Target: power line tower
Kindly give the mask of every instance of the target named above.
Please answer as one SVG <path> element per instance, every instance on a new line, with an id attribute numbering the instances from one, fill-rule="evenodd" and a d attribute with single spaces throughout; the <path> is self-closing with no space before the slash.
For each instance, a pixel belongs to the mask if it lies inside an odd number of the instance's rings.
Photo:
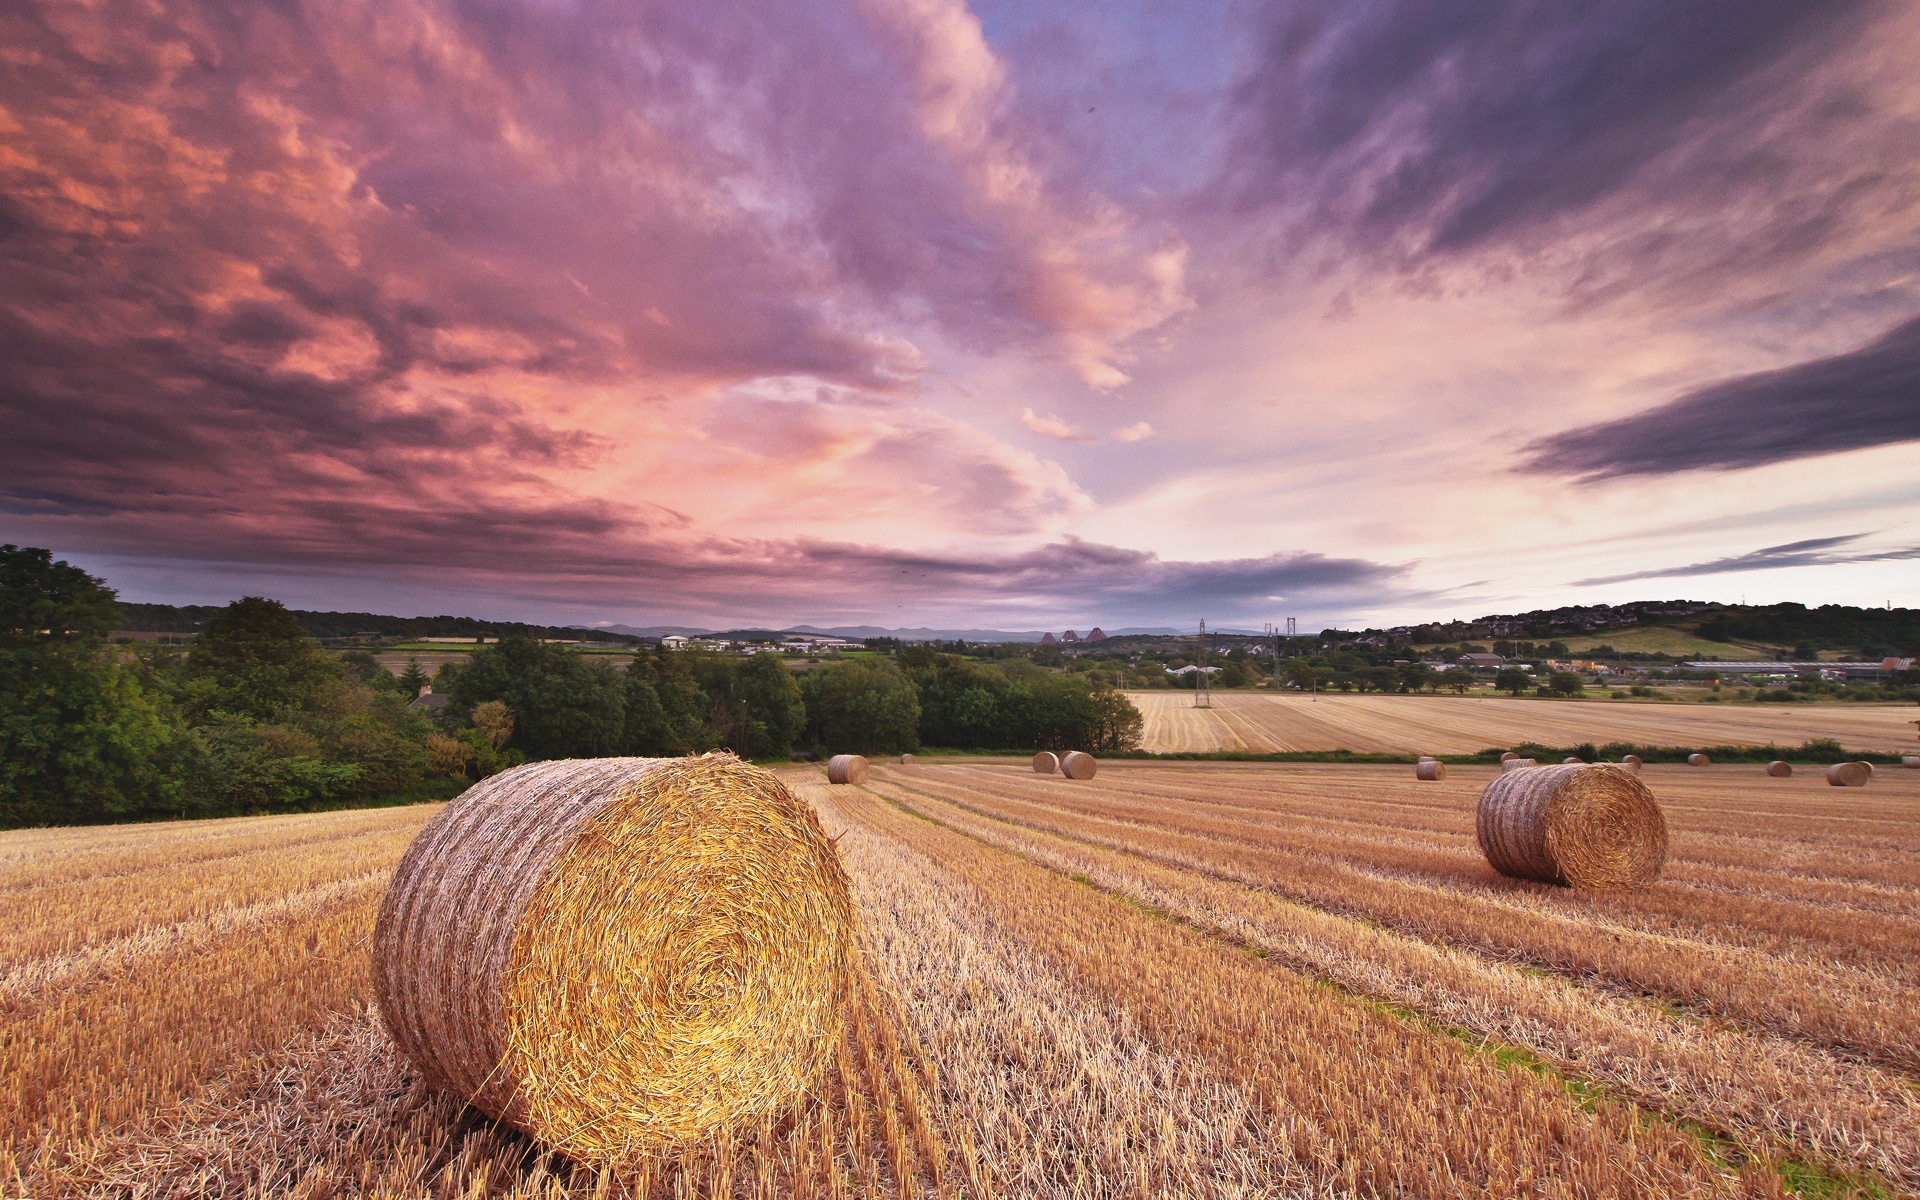
<path id="1" fill-rule="evenodd" d="M 1194 708 L 1211 708 L 1210 678 L 1208 656 L 1208 637 L 1204 618 L 1199 623 L 1199 651 L 1197 656 L 1198 666 L 1196 673 L 1196 694 Z"/>

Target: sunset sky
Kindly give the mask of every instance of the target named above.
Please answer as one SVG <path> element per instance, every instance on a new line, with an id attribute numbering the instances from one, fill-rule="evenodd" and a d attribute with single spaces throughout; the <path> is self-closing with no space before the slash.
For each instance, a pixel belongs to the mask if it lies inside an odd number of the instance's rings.
<path id="1" fill-rule="evenodd" d="M 259 593 L 302 607 L 573 622 L 1065 627 L 1300 621 L 1303 631 L 1653 597 L 1920 606 L 1920 4 L 1791 0 L 1349 0 L 1261 4 L 702 0 L 18 1 L 0 8 L 0 541 L 50 547 L 141 601 L 215 603 Z"/>

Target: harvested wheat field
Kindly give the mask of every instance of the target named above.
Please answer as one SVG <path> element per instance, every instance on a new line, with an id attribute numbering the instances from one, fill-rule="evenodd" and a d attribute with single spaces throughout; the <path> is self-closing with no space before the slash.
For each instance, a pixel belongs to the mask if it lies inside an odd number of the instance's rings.
<path id="1" fill-rule="evenodd" d="M 857 986 L 824 1076 L 798 1105 L 604 1176 L 573 1165 L 426 1086 L 390 1042 L 374 1003 L 367 945 L 386 878 L 434 806 L 312 816 L 0 834 L 0 882 L 17 916 L 2 933 L 0 1177 L 27 1195 L 871 1197 L 1648 1197 L 1920 1194 L 1920 773 L 1883 772 L 1867 789 L 1830 789 L 1820 777 L 1647 766 L 1670 831 L 1663 877 L 1641 891 L 1581 892 L 1498 876 L 1477 852 L 1474 807 L 1494 768 L 1457 768 L 1429 783 L 1402 768 L 1105 762 L 1089 781 L 1036 775 L 1028 763 L 951 765 L 922 759 L 910 767 L 876 764 L 864 785 L 829 787 L 818 766 L 778 772 L 837 839 L 859 913 Z"/>
<path id="2" fill-rule="evenodd" d="M 1776 706 L 1540 700 L 1499 696 L 1257 693 L 1215 692 L 1209 709 L 1194 709 L 1191 691 L 1128 692 L 1145 719 L 1141 748 L 1155 753 L 1348 749 L 1355 752 L 1471 754 L 1485 748 L 1530 742 L 1555 746 L 1625 742 L 1647 745 L 1799 745 L 1810 738 L 1832 738 L 1853 749 L 1887 753 L 1913 750 L 1920 710 L 1911 705 L 1827 705 Z"/>

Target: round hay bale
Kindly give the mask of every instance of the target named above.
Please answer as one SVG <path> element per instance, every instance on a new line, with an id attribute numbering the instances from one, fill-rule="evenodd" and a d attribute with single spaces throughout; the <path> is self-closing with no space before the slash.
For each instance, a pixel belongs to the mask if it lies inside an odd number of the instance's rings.
<path id="1" fill-rule="evenodd" d="M 1643 764 L 1640 756 L 1632 754 L 1628 754 L 1623 756 L 1621 761 L 1622 765 L 1629 766 L 1637 770 Z"/>
<path id="2" fill-rule="evenodd" d="M 1446 772 L 1445 764 L 1433 759 L 1424 759 L 1416 765 L 1416 778 L 1421 781 L 1435 781 L 1444 780 Z"/>
<path id="3" fill-rule="evenodd" d="M 1845 762 L 1830 765 L 1826 770 L 1826 780 L 1831 786 L 1852 787 L 1864 787 L 1872 776 L 1870 765 L 1862 762 Z"/>
<path id="4" fill-rule="evenodd" d="M 1711 765 L 1711 759 L 1707 755 L 1700 753 L 1693 753 L 1688 756 L 1687 761 L 1688 765 L 1702 767 Z"/>
<path id="5" fill-rule="evenodd" d="M 1477 823 L 1479 845 L 1491 865 L 1504 875 L 1581 888 L 1645 886 L 1660 875 L 1667 849 L 1667 832 L 1662 813 L 1652 793 L 1637 778 L 1613 766 L 1564 765 L 1503 773 L 1488 785 L 1479 801 Z"/>
<path id="6" fill-rule="evenodd" d="M 1902 757 L 1902 767 L 1908 769 L 1920 769 L 1920 755 L 1906 755 Z"/>
<path id="7" fill-rule="evenodd" d="M 1535 767 L 1538 763 L 1533 759 L 1516 758 L 1502 759 L 1501 768 L 1503 773 L 1514 770 Z"/>
<path id="8" fill-rule="evenodd" d="M 1501 756 L 1501 762 L 1505 762 L 1515 760 L 1521 757 L 1518 753 L 1511 751 L 1506 751 Z"/>
<path id="9" fill-rule="evenodd" d="M 1563 759 L 1562 765 L 1565 765 L 1577 763 L 1583 763 L 1585 761 L 1575 756 L 1570 756 Z"/>
<path id="10" fill-rule="evenodd" d="M 829 759 L 827 772 L 829 783 L 841 785 L 855 785 L 863 783 L 867 778 L 871 765 L 863 755 L 834 755 Z"/>
<path id="11" fill-rule="evenodd" d="M 668 1147 L 693 1144 L 733 1121 L 778 1112 L 815 1085 L 833 1053 L 856 968 L 855 914 L 846 871 L 813 811 L 771 773 L 723 754 L 697 758 L 565 760 L 524 765 L 477 783 L 428 821 L 403 855 L 381 905 L 372 941 L 373 985 L 394 1042 L 429 1082 L 583 1163 L 606 1165 Z"/>
<path id="12" fill-rule="evenodd" d="M 1792 768 L 1790 764 L 1784 761 L 1775 760 L 1767 764 L 1765 772 L 1769 777 L 1784 778 L 1792 776 Z"/>
<path id="13" fill-rule="evenodd" d="M 1097 762 L 1092 756 L 1082 752 L 1072 751 L 1060 758 L 1059 765 L 1060 773 L 1068 778 L 1076 780 L 1089 780 L 1095 776 L 1097 769 Z"/>
<path id="14" fill-rule="evenodd" d="M 900 762 L 902 766 L 911 765 L 915 762 L 916 756 L 910 753 L 900 755 Z"/>
<path id="15" fill-rule="evenodd" d="M 1051 752 L 1041 751 L 1034 755 L 1032 761 L 1032 769 L 1038 774 L 1053 774 L 1058 772 L 1060 765 L 1060 759 Z"/>

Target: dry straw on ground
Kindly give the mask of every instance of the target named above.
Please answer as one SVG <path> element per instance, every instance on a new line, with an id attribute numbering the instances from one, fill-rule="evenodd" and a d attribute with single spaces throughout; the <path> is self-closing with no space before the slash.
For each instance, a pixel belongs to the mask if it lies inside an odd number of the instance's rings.
<path id="1" fill-rule="evenodd" d="M 1504 758 L 1501 763 L 1502 773 L 1515 770 L 1535 767 L 1537 764 L 1536 760 L 1528 758 Z"/>
<path id="2" fill-rule="evenodd" d="M 1091 755 L 1077 751 L 1071 751 L 1061 757 L 1059 764 L 1060 773 L 1068 778 L 1076 780 L 1091 780 L 1097 772 L 1097 762 Z"/>
<path id="3" fill-rule="evenodd" d="M 1058 757 L 1051 752 L 1041 751 L 1034 755 L 1032 761 L 1032 769 L 1039 774 L 1054 774 L 1059 770 L 1060 762 Z"/>
<path id="4" fill-rule="evenodd" d="M 1666 858 L 1667 834 L 1664 818 L 1652 793 L 1637 778 L 1609 765 L 1563 765 L 1506 772 L 1489 783 L 1479 801 L 1477 827 L 1479 843 L 1490 864 L 1505 875 L 1583 888 L 1636 887 L 1657 879 Z"/>
<path id="5" fill-rule="evenodd" d="M 860 755 L 835 755 L 830 758 L 827 769 L 828 781 L 833 784 L 842 785 L 857 785 L 863 783 L 868 777 L 870 765 L 867 759 Z"/>
<path id="6" fill-rule="evenodd" d="M 1446 773 L 1445 764 L 1428 758 L 1418 763 L 1416 767 L 1416 779 L 1423 781 L 1435 781 L 1444 780 Z"/>
<path id="7" fill-rule="evenodd" d="M 724 754 L 678 760 L 606 759 L 538 763 L 497 775 L 471 788 L 429 821 L 402 858 L 380 910 L 372 947 L 374 987 L 393 1039 L 429 1082 L 583 1162 L 615 1165 L 657 1150 L 692 1144 L 741 1119 L 780 1111 L 819 1079 L 838 1034 L 855 967 L 854 915 L 847 874 L 816 816 L 772 774 Z"/>
<path id="8" fill-rule="evenodd" d="M 1826 780 L 1831 786 L 1852 787 L 1864 787 L 1872 776 L 1870 765 L 1862 762 L 1845 762 L 1831 765 L 1826 769 Z"/>
<path id="9" fill-rule="evenodd" d="M 1784 761 L 1774 760 L 1765 767 L 1765 772 L 1769 777 L 1784 778 L 1792 776 L 1792 768 L 1790 764 Z"/>
<path id="10" fill-rule="evenodd" d="M 1709 756 L 1701 753 L 1694 753 L 1689 755 L 1687 761 L 1688 765 L 1702 767 L 1711 765 L 1711 760 Z"/>

